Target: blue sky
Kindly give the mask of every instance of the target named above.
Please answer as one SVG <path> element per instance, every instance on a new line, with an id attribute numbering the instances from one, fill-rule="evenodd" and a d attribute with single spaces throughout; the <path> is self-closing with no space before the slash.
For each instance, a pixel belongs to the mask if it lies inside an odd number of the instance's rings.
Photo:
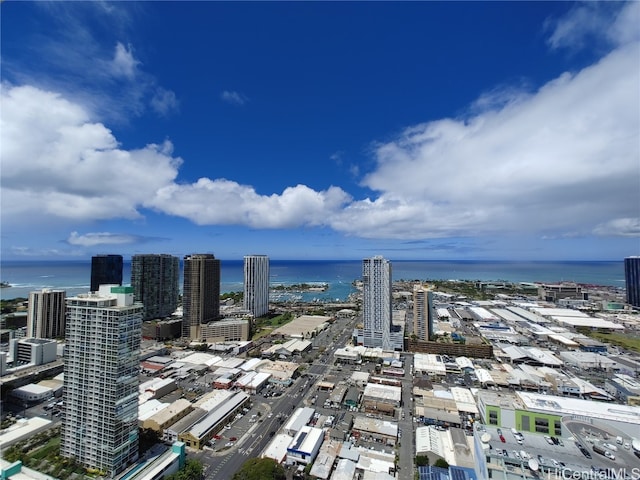
<path id="1" fill-rule="evenodd" d="M 3 2 L 1 41 L 1 254 L 3 259 L 85 258 L 97 253 L 213 253 L 226 260 L 261 252 L 277 259 L 357 259 L 377 254 L 393 259 L 615 260 L 640 253 L 640 28 L 640 3 L 488 2 L 141 2 Z"/>

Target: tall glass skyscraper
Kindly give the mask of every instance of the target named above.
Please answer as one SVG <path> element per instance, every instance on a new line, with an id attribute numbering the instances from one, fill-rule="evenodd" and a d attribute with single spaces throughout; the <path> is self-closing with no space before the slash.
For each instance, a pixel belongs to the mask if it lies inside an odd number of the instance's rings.
<path id="1" fill-rule="evenodd" d="M 626 289 L 627 303 L 637 308 L 640 308 L 640 256 L 632 256 L 624 259 L 625 275 Z"/>
<path id="2" fill-rule="evenodd" d="M 269 258 L 265 255 L 249 255 L 244 257 L 244 285 L 243 308 L 250 311 L 256 318 L 266 315 L 269 310 Z"/>
<path id="3" fill-rule="evenodd" d="M 141 254 L 132 256 L 131 271 L 131 285 L 134 290 L 134 299 L 144 304 L 144 312 L 143 321 L 168 317 L 175 311 L 178 305 L 179 287 L 179 257 L 164 254 Z"/>
<path id="4" fill-rule="evenodd" d="M 98 470 L 111 477 L 122 471 L 138 458 L 138 379 L 141 333 L 142 304 L 134 303 L 133 288 L 104 285 L 100 287 L 99 291 L 67 298 L 67 326 L 64 356 L 64 388 L 65 416 L 62 427 L 61 444 L 61 455 L 74 459 L 86 467 Z"/>
<path id="5" fill-rule="evenodd" d="M 122 285 L 123 273 L 123 257 L 120 255 L 99 255 L 92 257 L 91 270 L 91 280 L 90 289 L 93 293 L 99 290 L 100 285 Z"/>
<path id="6" fill-rule="evenodd" d="M 201 339 L 201 325 L 220 318 L 220 260 L 215 258 L 213 254 L 192 254 L 184 257 L 183 311 L 183 335 L 193 340 Z"/>
<path id="7" fill-rule="evenodd" d="M 363 321 L 364 325 L 363 332 L 363 343 L 365 347 L 381 347 L 388 350 L 393 349 L 390 337 L 392 313 L 392 264 L 381 256 L 363 259 Z"/>

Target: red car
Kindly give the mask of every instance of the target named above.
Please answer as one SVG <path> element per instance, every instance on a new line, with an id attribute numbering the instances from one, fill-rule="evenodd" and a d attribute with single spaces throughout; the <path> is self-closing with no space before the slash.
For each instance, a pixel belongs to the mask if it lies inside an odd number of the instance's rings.
<path id="1" fill-rule="evenodd" d="M 220 440 L 222 437 L 219 435 L 214 435 L 214 436 L 213 438 L 217 440 Z"/>
<path id="2" fill-rule="evenodd" d="M 229 440 L 233 442 L 237 441 L 237 437 L 231 437 Z"/>

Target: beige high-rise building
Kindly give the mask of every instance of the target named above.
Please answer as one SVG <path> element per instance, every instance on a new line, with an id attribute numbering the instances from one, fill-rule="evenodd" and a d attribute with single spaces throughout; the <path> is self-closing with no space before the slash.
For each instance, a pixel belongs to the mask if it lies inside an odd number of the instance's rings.
<path id="1" fill-rule="evenodd" d="M 29 293 L 29 298 L 27 320 L 27 337 L 36 338 L 47 338 L 51 339 L 64 338 L 65 334 L 65 319 L 66 309 L 65 305 L 66 293 L 64 290 L 57 290 L 43 289 L 40 291 L 33 291 Z"/>

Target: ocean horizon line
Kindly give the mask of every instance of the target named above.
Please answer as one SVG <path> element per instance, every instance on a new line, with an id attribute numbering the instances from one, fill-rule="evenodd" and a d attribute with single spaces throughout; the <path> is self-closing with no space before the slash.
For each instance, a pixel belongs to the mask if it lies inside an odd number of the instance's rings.
<path id="1" fill-rule="evenodd" d="M 415 262 L 470 263 L 608 263 L 617 262 L 622 263 L 625 259 L 608 260 L 604 259 L 596 260 L 591 259 L 579 260 L 572 259 L 564 260 L 558 259 L 552 260 L 536 259 L 538 260 L 520 259 L 515 260 L 505 259 L 498 260 L 490 259 L 395 259 L 390 257 L 383 256 L 384 258 L 393 262 Z M 0 259 L 0 264 L 5 263 L 25 263 L 60 262 L 71 263 L 69 262 L 81 263 L 90 262 L 92 257 L 80 259 L 75 258 L 69 259 L 8 259 L 4 260 Z M 351 259 L 305 259 L 275 258 L 269 257 L 269 261 L 284 262 L 359 262 L 368 257 L 355 258 Z M 215 257 L 221 261 L 226 261 L 243 262 L 244 258 L 227 258 Z M 167 254 L 182 259 L 187 254 L 183 255 Z M 130 262 L 132 255 L 128 259 L 123 255 L 123 262 Z"/>

